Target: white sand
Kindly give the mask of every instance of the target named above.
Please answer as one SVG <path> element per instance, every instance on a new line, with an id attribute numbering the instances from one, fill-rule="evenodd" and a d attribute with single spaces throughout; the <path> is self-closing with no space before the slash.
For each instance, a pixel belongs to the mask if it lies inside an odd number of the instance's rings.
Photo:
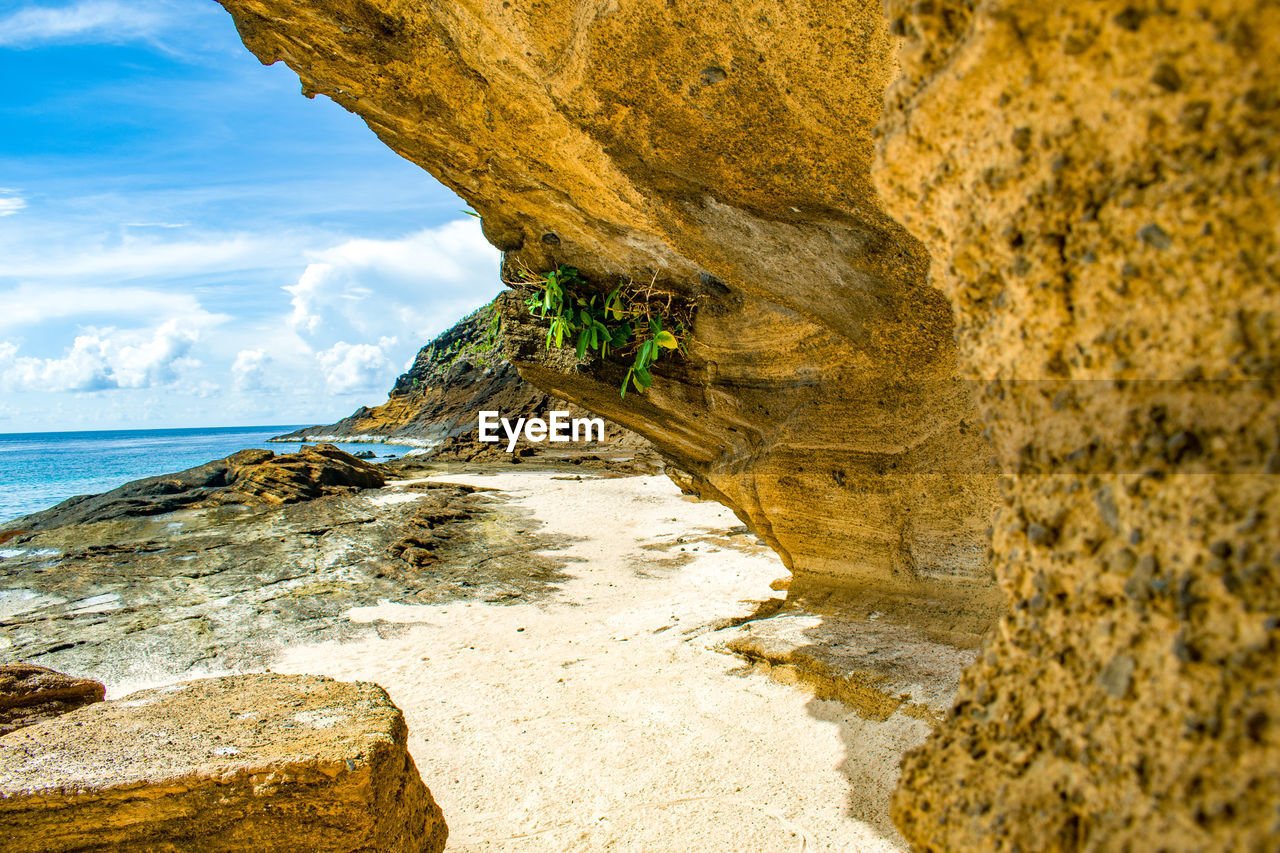
<path id="1" fill-rule="evenodd" d="M 884 814 L 901 753 L 926 735 L 924 723 L 901 714 L 876 724 L 801 690 L 746 671 L 739 659 L 714 650 L 720 636 L 705 627 L 719 618 L 746 615 L 785 571 L 776 557 L 738 536 L 739 548 L 686 540 L 690 563 L 674 567 L 669 560 L 681 550 L 645 550 L 639 546 L 724 533 L 740 523 L 723 506 L 689 501 L 664 477 L 564 480 L 540 471 L 492 476 L 448 476 L 439 479 L 500 488 L 545 524 L 540 532 L 569 544 L 571 581 L 550 601 L 528 604 L 385 605 L 351 611 L 348 618 L 410 623 L 398 637 L 296 648 L 272 665 L 275 671 L 315 673 L 380 683 L 407 715 L 412 754 L 450 825 L 449 851 L 877 851 L 903 848 Z"/>

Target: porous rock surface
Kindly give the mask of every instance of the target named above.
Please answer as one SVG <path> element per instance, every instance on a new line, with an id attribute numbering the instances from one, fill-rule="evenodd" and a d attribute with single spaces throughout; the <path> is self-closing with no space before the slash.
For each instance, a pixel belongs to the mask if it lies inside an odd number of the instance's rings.
<path id="1" fill-rule="evenodd" d="M 400 853 L 443 850 L 447 834 L 445 822 L 406 749 L 407 731 L 402 715 L 379 686 L 365 683 L 345 683 L 322 677 L 265 675 L 217 678 L 142 691 L 0 737 L 0 848 L 11 853 L 56 853 L 60 851 L 230 851 L 234 850 L 381 851 Z"/>
<path id="2" fill-rule="evenodd" d="M 1009 477 L 995 525 L 993 568 L 1012 605 L 976 665 L 968 669 L 950 722 L 906 761 L 893 812 L 906 837 L 923 849 L 976 849 L 1001 843 L 1011 849 L 1259 850 L 1274 847 L 1280 824 L 1280 444 L 1277 378 L 1280 365 L 1280 65 L 1280 6 L 1270 2 L 894 2 L 889 11 L 904 40 L 901 75 L 890 89 L 876 178 L 892 212 L 930 247 L 936 280 L 956 306 L 962 370 L 977 379 L 983 419 Z"/>
<path id="3" fill-rule="evenodd" d="M 105 695 L 105 686 L 97 681 L 69 676 L 41 666 L 21 663 L 0 664 L 0 735 L 52 718 L 92 703 L 102 701 Z"/>
<path id="4" fill-rule="evenodd" d="M 398 0 L 222 0 L 257 56 L 294 67 L 308 93 L 323 92 L 362 116 L 386 143 L 455 188 L 482 214 L 486 235 L 515 263 L 538 270 L 569 262 L 594 279 L 651 281 L 697 308 L 687 356 L 661 363 L 651 394 L 618 401 L 616 365 L 568 365 L 539 357 L 533 330 L 514 358 L 526 379 L 640 432 L 691 474 L 697 489 L 734 507 L 796 570 L 793 594 L 816 578 L 907 597 L 983 601 L 985 530 L 995 502 L 982 475 L 989 456 L 1003 473 L 989 561 L 1008 607 L 938 734 L 907 760 L 894 811 L 905 836 L 923 849 L 1064 848 L 1264 849 L 1274 843 L 1280 785 L 1277 434 L 1277 175 L 1280 7 L 1269 1 L 958 0 L 752 4 L 463 0 L 429 4 Z"/>
<path id="5" fill-rule="evenodd" d="M 542 355 L 543 328 L 521 335 L 513 322 L 511 359 L 532 384 L 644 435 L 671 462 L 694 475 L 699 491 L 734 508 L 801 578 L 894 595 L 926 594 L 985 612 L 993 600 L 982 538 L 995 497 L 984 444 L 965 388 L 956 378 L 951 306 L 927 281 L 928 258 L 920 243 L 883 212 L 871 186 L 872 134 L 892 70 L 892 42 L 879 4 L 855 1 L 766 7 L 607 0 L 598 3 L 386 0 L 317 3 L 298 0 L 223 0 L 247 46 L 265 62 L 284 61 L 299 74 L 306 94 L 323 93 L 361 116 L 386 144 L 457 190 L 480 214 L 487 238 L 506 253 L 506 270 L 573 265 L 603 289 L 622 279 L 663 289 L 697 310 L 687 355 L 658 362 L 652 392 L 620 399 L 621 363 L 583 365 Z"/>

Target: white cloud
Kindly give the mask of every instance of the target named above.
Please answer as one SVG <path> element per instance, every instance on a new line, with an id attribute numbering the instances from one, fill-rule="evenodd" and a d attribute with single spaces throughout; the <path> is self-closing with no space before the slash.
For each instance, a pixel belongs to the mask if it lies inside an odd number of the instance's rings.
<path id="1" fill-rule="evenodd" d="M 256 392 L 264 390 L 267 386 L 265 380 L 265 370 L 272 360 L 263 349 L 242 350 L 237 354 L 231 369 L 234 390 L 244 392 Z"/>
<path id="2" fill-rule="evenodd" d="M 113 43 L 152 38 L 166 26 L 169 17 L 161 4 L 142 2 L 117 2 L 113 0 L 83 0 L 79 2 L 55 7 L 44 5 L 27 5 L 0 19 L 0 47 L 27 48 L 53 42 L 102 42 Z"/>
<path id="3" fill-rule="evenodd" d="M 295 284 L 284 288 L 292 296 L 291 328 L 319 348 L 333 341 L 369 340 L 388 334 L 419 345 L 492 297 L 500 288 L 497 251 L 485 241 L 475 220 L 454 221 L 395 240 L 352 240 L 316 254 Z"/>
<path id="4" fill-rule="evenodd" d="M 210 325 L 228 318 L 205 312 L 193 295 L 139 287 L 73 286 L 46 283 L 41 285 L 23 284 L 0 292 L 0 303 L 6 307 L 0 314 L 0 330 L 26 328 L 54 320 L 121 317 L 133 322 L 152 320 L 159 321 L 177 316 L 189 318 L 200 325 Z"/>
<path id="5" fill-rule="evenodd" d="M 27 203 L 25 199 L 14 191 L 8 190 L 0 189 L 0 217 L 10 216 L 20 212 L 27 207 Z"/>
<path id="6" fill-rule="evenodd" d="M 394 345 L 396 340 L 383 338 L 377 345 L 367 344 L 349 344 L 341 340 L 327 350 L 317 353 L 316 358 L 322 369 L 326 386 L 330 393 L 343 394 L 364 391 L 372 392 L 383 389 L 395 368 L 383 350 Z"/>
<path id="7" fill-rule="evenodd" d="M 129 237 L 114 245 L 94 245 L 42 246 L 40 251 L 22 255 L 20 246 L 7 258 L 1 275 L 8 278 L 46 281 L 50 279 L 73 278 L 78 282 L 91 281 L 115 282 L 152 277 L 184 277 L 274 266 L 296 257 L 298 249 L 279 236 L 214 235 L 206 239 L 170 241 L 150 237 L 138 238 Z"/>
<path id="8" fill-rule="evenodd" d="M 485 243 L 474 221 L 467 219 L 390 240 L 332 240 L 325 246 L 322 235 L 201 235 L 156 228 L 144 238 L 96 236 L 62 248 L 11 235 L 0 282 L 0 395 L 59 428 L 140 422 L 145 399 L 153 393 L 173 398 L 167 422 L 210 423 L 324 422 L 338 419 L 358 404 L 380 402 L 396 376 L 426 341 L 499 292 L 498 253 Z M 205 309 L 201 300 L 217 298 L 218 314 Z M 238 289 L 229 299 L 223 282 Z"/>
<path id="9" fill-rule="evenodd" d="M 44 391 L 95 391 L 124 388 L 145 388 L 177 382 L 181 368 L 198 366 L 188 355 L 200 335 L 197 329 L 175 318 L 148 332 L 135 330 L 131 331 L 101 330 L 77 336 L 70 350 L 61 358 L 40 358 L 19 356 L 17 346 L 7 342 L 0 345 L 0 382 L 7 390 Z"/>

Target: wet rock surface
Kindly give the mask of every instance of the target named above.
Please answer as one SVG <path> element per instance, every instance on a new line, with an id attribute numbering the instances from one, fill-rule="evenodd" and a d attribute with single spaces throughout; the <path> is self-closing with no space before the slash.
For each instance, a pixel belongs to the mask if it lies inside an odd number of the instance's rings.
<path id="1" fill-rule="evenodd" d="M 406 749 L 408 733 L 401 713 L 377 684 L 339 682 L 325 677 L 269 674 L 208 679 L 137 692 L 119 700 L 103 702 L 0 738 L 0 846 L 11 853 L 59 853 L 63 851 L 194 851 L 227 850 L 430 853 L 442 850 L 448 833 L 445 822 Z"/>
<path id="2" fill-rule="evenodd" d="M 24 727 L 48 720 L 93 703 L 102 701 L 105 695 L 105 687 L 101 682 L 68 676 L 47 668 L 28 664 L 0 664 L 0 736 Z"/>
<path id="3" fill-rule="evenodd" d="M 263 668 L 278 649 L 297 642 L 351 637 L 383 626 L 357 624 L 340 617 L 349 608 L 390 600 L 411 604 L 455 599 L 524 600 L 546 594 L 560 581 L 559 562 L 541 550 L 557 547 L 539 537 L 537 523 L 509 510 L 479 487 L 409 482 L 280 505 L 249 503 L 53 527 L 8 543 L 8 556 L 0 560 L 0 660 L 36 663 L 117 683 L 149 683 L 180 673 Z"/>
<path id="4" fill-rule="evenodd" d="M 7 540 L 19 545 L 26 541 L 22 533 L 67 526 L 162 514 L 189 507 L 204 507 L 228 504 L 282 504 L 385 485 L 385 478 L 378 468 L 327 444 L 301 448 L 300 452 L 278 456 L 268 449 L 245 449 L 223 459 L 179 472 L 134 481 L 106 493 L 73 497 L 51 508 L 0 526 L 0 534 L 8 533 Z"/>

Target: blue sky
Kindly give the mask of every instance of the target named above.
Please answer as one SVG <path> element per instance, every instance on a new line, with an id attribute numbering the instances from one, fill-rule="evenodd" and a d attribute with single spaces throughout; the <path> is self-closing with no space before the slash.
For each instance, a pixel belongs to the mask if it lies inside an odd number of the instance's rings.
<path id="1" fill-rule="evenodd" d="M 0 432 L 76 429 L 327 422 L 379 401 L 422 344 L 498 292 L 497 253 L 484 242 L 475 219 L 460 214 L 464 203 L 423 171 L 385 148 L 361 121 L 325 98 L 304 99 L 296 75 L 282 64 L 264 68 L 240 43 L 230 18 L 213 0 L 9 0 L 0 4 L 0 182 Z"/>

